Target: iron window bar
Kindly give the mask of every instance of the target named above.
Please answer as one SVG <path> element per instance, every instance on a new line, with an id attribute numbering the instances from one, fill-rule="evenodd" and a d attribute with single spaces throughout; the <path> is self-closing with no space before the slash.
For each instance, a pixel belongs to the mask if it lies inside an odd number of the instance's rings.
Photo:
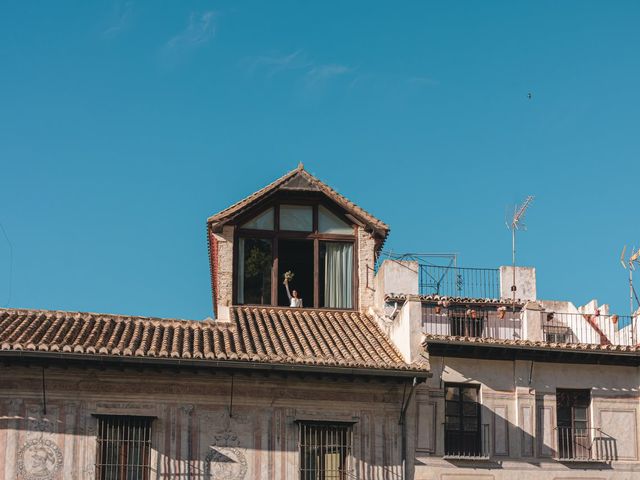
<path id="1" fill-rule="evenodd" d="M 445 444 L 445 453 L 442 459 L 451 460 L 490 460 L 491 456 L 490 433 L 490 424 L 482 424 L 479 433 L 479 440 L 475 448 L 465 448 L 459 445 L 455 445 Z M 446 424 L 442 423 L 444 428 L 446 434 Z"/>
<path id="2" fill-rule="evenodd" d="M 106 415 L 93 415 L 97 418 L 96 459 L 96 480 L 149 480 L 151 444 L 151 424 L 154 418 L 146 416 Z"/>
<path id="3" fill-rule="evenodd" d="M 343 480 L 354 478 L 352 460 L 353 430 L 353 423 L 341 422 L 301 422 L 299 424 L 298 446 L 299 450 L 299 471 L 301 480 Z"/>
<path id="4" fill-rule="evenodd" d="M 607 460 L 607 452 L 606 439 L 603 435 L 600 428 L 555 427 L 557 437 L 558 447 L 555 453 L 555 459 L 564 462 L 602 462 Z"/>

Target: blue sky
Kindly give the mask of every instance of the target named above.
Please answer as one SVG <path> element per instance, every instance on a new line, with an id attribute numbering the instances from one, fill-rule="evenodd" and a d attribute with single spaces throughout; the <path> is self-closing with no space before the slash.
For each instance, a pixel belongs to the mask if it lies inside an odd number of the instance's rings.
<path id="1" fill-rule="evenodd" d="M 639 114 L 640 110 L 640 3 L 632 1 L 494 2 L 250 2 L 160 1 L 28 2 L 5 0 L 0 5 L 0 176 L 2 184 L 0 219 L 12 246 L 12 270 L 9 282 L 9 245 L 0 232 L 0 305 L 201 319 L 212 314 L 204 219 L 304 162 L 308 170 L 391 225 L 388 248 L 396 252 L 458 252 L 463 265 L 489 267 L 510 263 L 510 235 L 504 224 L 506 208 L 529 194 L 537 195 L 519 244 L 519 263 L 537 266 L 540 297 L 569 299 L 578 304 L 595 297 L 628 314 L 626 273 L 617 261 L 623 244 L 640 246 L 637 170 L 640 158 Z"/>

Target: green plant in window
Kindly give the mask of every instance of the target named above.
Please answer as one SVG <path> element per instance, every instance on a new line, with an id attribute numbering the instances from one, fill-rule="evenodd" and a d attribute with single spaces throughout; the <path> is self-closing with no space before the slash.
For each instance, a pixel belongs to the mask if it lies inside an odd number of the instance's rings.
<path id="1" fill-rule="evenodd" d="M 247 276 L 254 277 L 265 273 L 270 265 L 271 261 L 270 255 L 255 245 L 250 251 L 245 261 L 245 271 Z"/>

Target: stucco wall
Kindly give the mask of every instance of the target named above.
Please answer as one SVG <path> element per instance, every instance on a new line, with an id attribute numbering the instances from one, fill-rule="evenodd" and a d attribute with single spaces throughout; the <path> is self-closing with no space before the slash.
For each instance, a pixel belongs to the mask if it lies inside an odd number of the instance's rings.
<path id="1" fill-rule="evenodd" d="M 186 478 L 201 480 L 223 478 L 231 480 L 252 479 L 292 480 L 299 478 L 298 420 L 320 420 L 353 422 L 353 470 L 359 478 L 400 478 L 402 466 L 399 418 L 403 391 L 402 385 L 394 382 L 286 377 L 235 375 L 232 397 L 231 377 L 224 373 L 148 372 L 46 369 L 46 416 L 43 412 L 40 368 L 0 367 L 0 474 L 0 480 L 26 479 L 34 467 L 29 463 L 34 450 L 43 446 L 52 453 L 46 467 L 50 474 L 37 478 L 41 480 L 93 478 L 96 449 L 96 420 L 91 414 L 151 415 L 157 417 L 152 424 L 151 479 Z"/>
<path id="2" fill-rule="evenodd" d="M 636 367 L 546 363 L 527 361 L 507 361 L 434 357 L 430 359 L 433 376 L 418 392 L 415 404 L 417 423 L 416 479 L 484 478 L 505 480 L 516 478 L 523 480 L 567 478 L 576 479 L 600 478 L 613 479 L 640 479 L 640 454 L 638 445 L 640 412 L 640 370 Z M 553 457 L 556 446 L 556 388 L 591 388 L 590 427 L 601 429 L 603 439 L 614 458 L 608 462 L 585 465 L 557 462 Z M 463 462 L 444 460 L 444 386 L 447 382 L 480 384 L 481 423 L 488 426 L 491 460 Z"/>

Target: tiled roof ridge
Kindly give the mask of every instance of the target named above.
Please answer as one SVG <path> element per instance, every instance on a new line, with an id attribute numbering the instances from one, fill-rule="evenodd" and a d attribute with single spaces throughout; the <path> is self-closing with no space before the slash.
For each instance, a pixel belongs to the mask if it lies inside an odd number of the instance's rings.
<path id="1" fill-rule="evenodd" d="M 24 308 L 16 308 L 0 307 L 0 315 L 4 312 L 23 312 L 30 315 L 41 314 L 59 314 L 61 318 L 72 316 L 86 316 L 101 317 L 106 319 L 110 319 L 114 321 L 131 320 L 142 320 L 162 322 L 189 323 L 195 323 L 200 324 L 204 322 L 200 320 L 185 319 L 170 317 L 162 317 L 135 315 L 112 313 L 68 310 L 50 309 Z"/>
<path id="2" fill-rule="evenodd" d="M 429 340 L 440 340 L 493 345 L 508 345 L 530 347 L 542 347 L 567 350 L 594 351 L 621 352 L 640 352 L 640 344 L 636 345 L 615 345 L 610 343 L 606 344 L 576 343 L 568 343 L 539 341 L 520 339 L 504 339 L 477 337 L 441 335 L 435 334 L 426 334 L 422 345 L 428 344 Z"/>
<path id="3" fill-rule="evenodd" d="M 505 298 L 475 297 L 452 296 L 433 294 L 427 294 L 423 295 L 419 294 L 389 293 L 385 295 L 385 301 L 405 301 L 409 299 L 414 299 L 418 301 L 430 301 L 435 302 L 448 300 L 454 303 L 468 303 L 498 305 L 513 305 L 513 299 Z M 535 300 L 518 299 L 514 300 L 517 306 L 522 306 L 530 302 L 535 302 Z"/>
<path id="4" fill-rule="evenodd" d="M 389 229 L 388 225 L 328 185 L 318 178 L 306 171 L 301 164 L 296 169 L 292 170 L 260 189 L 208 218 L 208 223 L 225 219 L 253 201 L 272 192 L 278 187 L 297 174 L 302 175 L 329 197 L 349 208 L 356 211 L 363 217 L 380 229 L 384 230 L 388 233 Z"/>
<path id="5" fill-rule="evenodd" d="M 406 363 L 393 344 L 366 314 L 353 311 L 329 310 L 264 306 L 233 306 L 231 312 L 230 321 L 201 321 L 53 310 L 13 309 L 0 308 L 0 351 L 9 352 L 16 351 L 55 352 L 99 355 L 111 357 L 145 357 L 150 358 L 231 360 L 274 364 L 330 366 L 392 371 L 427 372 L 427 365 Z"/>

